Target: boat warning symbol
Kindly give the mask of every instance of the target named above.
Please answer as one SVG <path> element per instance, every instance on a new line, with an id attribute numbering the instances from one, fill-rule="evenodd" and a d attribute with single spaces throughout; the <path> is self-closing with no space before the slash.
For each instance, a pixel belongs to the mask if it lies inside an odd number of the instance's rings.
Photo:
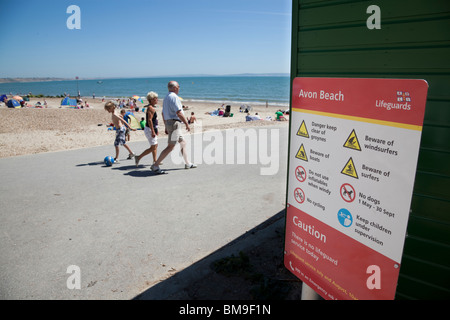
<path id="1" fill-rule="evenodd" d="M 356 150 L 361 151 L 361 148 L 355 131 L 353 128 L 353 130 L 347 139 L 344 145 L 344 147 Z"/>
<path id="2" fill-rule="evenodd" d="M 359 179 L 354 163 L 352 158 L 351 157 L 341 172 L 343 174 L 354 178 Z"/>
<path id="3" fill-rule="evenodd" d="M 304 161 L 308 162 L 308 160 L 306 152 L 303 143 L 297 153 L 296 158 Z"/>
<path id="4" fill-rule="evenodd" d="M 307 138 L 309 138 L 309 134 L 307 129 L 305 121 L 303 119 L 303 121 L 297 133 L 297 136 L 301 136 Z"/>

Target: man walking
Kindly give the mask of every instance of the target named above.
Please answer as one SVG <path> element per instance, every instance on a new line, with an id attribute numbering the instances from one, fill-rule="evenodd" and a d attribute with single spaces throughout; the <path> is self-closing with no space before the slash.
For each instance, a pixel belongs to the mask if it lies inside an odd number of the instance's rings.
<path id="1" fill-rule="evenodd" d="M 161 174 L 165 172 L 159 168 L 160 163 L 164 160 L 166 156 L 172 152 L 177 142 L 180 143 L 181 150 L 185 163 L 185 169 L 190 169 L 198 167 L 191 163 L 188 159 L 186 143 L 182 134 L 181 129 L 182 123 L 184 123 L 187 131 L 191 131 L 189 125 L 184 115 L 181 102 L 178 94 L 180 87 L 176 81 L 170 81 L 168 85 L 168 90 L 169 92 L 163 100 L 163 107 L 162 114 L 165 125 L 165 130 L 168 135 L 168 146 L 163 150 L 155 163 L 151 166 L 151 170 L 156 173 Z"/>

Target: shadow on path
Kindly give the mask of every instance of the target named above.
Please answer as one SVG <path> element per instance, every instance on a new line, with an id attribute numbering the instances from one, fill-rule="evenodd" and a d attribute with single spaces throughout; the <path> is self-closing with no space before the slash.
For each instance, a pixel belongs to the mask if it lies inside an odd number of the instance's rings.
<path id="1" fill-rule="evenodd" d="M 300 300 L 302 283 L 284 267 L 284 243 L 285 211 L 283 210 L 263 223 L 201 260 L 153 286 L 133 299 L 137 300 Z"/>

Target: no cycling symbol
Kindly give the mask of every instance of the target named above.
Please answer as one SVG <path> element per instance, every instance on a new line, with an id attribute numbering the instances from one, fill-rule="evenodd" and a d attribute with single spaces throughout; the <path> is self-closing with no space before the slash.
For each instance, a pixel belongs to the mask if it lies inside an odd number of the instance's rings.
<path id="1" fill-rule="evenodd" d="M 305 200 L 305 195 L 304 191 L 300 188 L 296 188 L 298 189 L 295 189 L 294 194 L 295 200 L 300 204 L 302 204 Z"/>
<path id="2" fill-rule="evenodd" d="M 340 189 L 340 193 L 343 200 L 349 203 L 353 202 L 354 201 L 356 196 L 356 192 L 353 186 L 347 183 L 346 183 L 342 185 Z"/>

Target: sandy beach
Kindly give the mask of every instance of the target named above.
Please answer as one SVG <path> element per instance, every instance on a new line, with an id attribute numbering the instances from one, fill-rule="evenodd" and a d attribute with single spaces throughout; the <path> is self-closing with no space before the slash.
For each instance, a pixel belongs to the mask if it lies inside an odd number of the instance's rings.
<path id="1" fill-rule="evenodd" d="M 27 103 L 28 107 L 16 109 L 7 108 L 4 103 L 0 103 L 0 158 L 84 148 L 107 145 L 113 146 L 115 131 L 108 130 L 107 126 L 111 121 L 111 115 L 104 110 L 104 102 L 100 99 L 94 99 L 87 97 L 81 98 L 89 103 L 89 109 L 74 109 L 60 106 L 61 98 L 46 98 L 47 108 L 35 108 L 36 102 L 44 103 L 44 98 L 31 98 Z M 212 116 L 205 113 L 212 112 L 223 105 L 219 103 L 207 102 L 193 102 L 185 99 L 182 104 L 190 108 L 184 112 L 188 118 L 194 112 L 198 122 L 194 124 L 191 133 L 203 131 L 260 126 L 268 126 L 282 123 L 288 126 L 288 121 L 273 121 L 263 120 L 246 122 L 246 113 L 239 111 L 240 104 L 230 104 L 233 117 Z M 276 119 L 275 113 L 281 107 L 270 105 L 252 105 L 251 115 L 258 113 L 261 119 L 271 118 Z M 165 137 L 164 126 L 161 115 L 162 101 L 162 96 L 157 109 L 160 127 L 159 137 Z M 131 132 L 130 142 L 137 141 L 147 141 L 142 130 Z M 133 112 L 138 120 L 146 116 L 141 110 L 144 105 L 139 101 L 140 112 Z"/>

